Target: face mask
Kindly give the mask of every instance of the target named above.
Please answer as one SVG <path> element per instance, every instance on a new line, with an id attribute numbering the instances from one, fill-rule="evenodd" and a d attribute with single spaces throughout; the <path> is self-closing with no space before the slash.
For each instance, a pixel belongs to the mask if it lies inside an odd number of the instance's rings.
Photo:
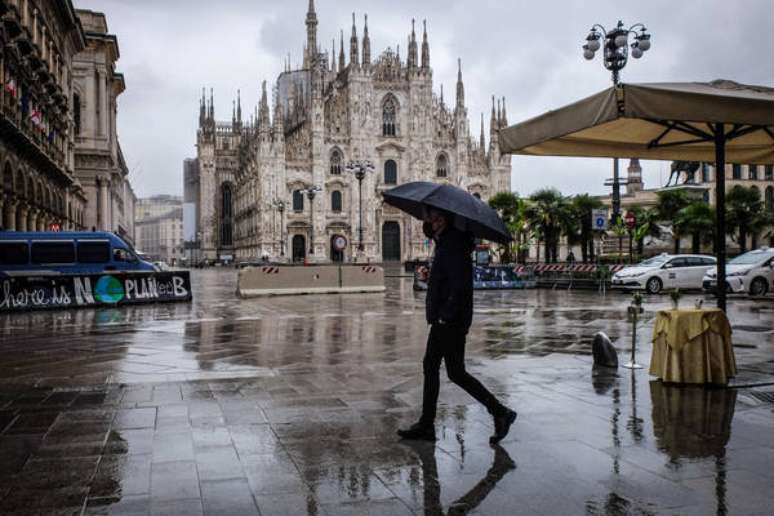
<path id="1" fill-rule="evenodd" d="M 433 238 L 434 236 L 432 228 L 432 224 L 429 222 L 424 222 L 422 226 L 422 228 L 424 235 L 428 238 Z"/>

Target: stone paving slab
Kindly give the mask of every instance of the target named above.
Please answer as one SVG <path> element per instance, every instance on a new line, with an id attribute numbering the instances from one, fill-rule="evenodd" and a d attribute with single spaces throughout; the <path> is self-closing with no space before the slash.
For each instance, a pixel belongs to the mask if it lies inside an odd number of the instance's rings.
<path id="1" fill-rule="evenodd" d="M 426 331 L 422 294 L 412 292 L 409 280 L 389 278 L 387 294 L 236 300 L 233 295 L 233 271 L 213 270 L 194 273 L 195 302 L 190 305 L 137 306 L 120 310 L 31 313 L 0 317 L 0 503 L 3 513 L 122 514 L 503 514 L 766 514 L 773 501 L 774 405 L 765 394 L 774 388 L 709 389 L 667 386 L 649 377 L 646 370 L 591 371 L 590 337 L 600 329 L 612 336 L 620 354 L 629 358 L 628 325 L 623 314 L 628 296 L 559 291 L 477 292 L 477 315 L 468 342 L 468 368 L 520 415 L 501 447 L 487 444 L 493 425 L 486 411 L 442 376 L 437 443 L 398 442 L 394 430 L 416 419 L 421 397 L 421 359 Z M 774 304 L 734 298 L 730 308 L 740 385 L 774 382 Z M 648 298 L 636 360 L 649 363 L 649 323 L 666 298 Z"/>

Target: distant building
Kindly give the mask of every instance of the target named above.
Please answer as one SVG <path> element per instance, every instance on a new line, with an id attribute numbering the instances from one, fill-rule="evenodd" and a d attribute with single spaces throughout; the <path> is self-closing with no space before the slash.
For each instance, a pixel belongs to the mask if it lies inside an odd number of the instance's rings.
<path id="1" fill-rule="evenodd" d="M 145 219 L 154 218 L 164 215 L 182 207 L 182 197 L 162 194 L 146 198 L 138 199 L 135 205 L 135 221 L 139 222 Z"/>
<path id="2" fill-rule="evenodd" d="M 170 264 L 179 264 L 184 257 L 183 240 L 183 209 L 181 205 L 177 207 L 158 215 L 141 219 L 136 221 L 135 230 L 137 237 L 137 249 L 148 255 L 152 261 L 162 260 Z"/>

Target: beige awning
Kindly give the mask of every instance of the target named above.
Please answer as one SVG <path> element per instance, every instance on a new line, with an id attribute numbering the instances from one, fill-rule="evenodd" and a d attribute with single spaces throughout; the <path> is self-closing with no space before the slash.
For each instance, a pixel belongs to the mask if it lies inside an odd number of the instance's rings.
<path id="1" fill-rule="evenodd" d="M 725 128 L 725 162 L 737 163 L 774 164 L 774 88 L 739 84 L 732 81 L 720 80 L 709 83 L 669 83 L 623 84 L 603 91 L 580 101 L 504 129 L 499 132 L 502 153 L 551 156 L 610 157 L 714 162 L 716 157 L 714 131 L 721 122 Z"/>

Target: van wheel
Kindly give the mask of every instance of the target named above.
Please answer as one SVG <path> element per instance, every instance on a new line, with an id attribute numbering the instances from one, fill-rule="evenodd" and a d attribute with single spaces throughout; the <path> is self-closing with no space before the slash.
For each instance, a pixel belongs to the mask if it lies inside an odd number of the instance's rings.
<path id="1" fill-rule="evenodd" d="M 751 283 L 749 290 L 749 294 L 752 296 L 762 296 L 766 294 L 768 290 L 768 286 L 767 281 L 763 278 L 758 277 L 754 279 Z"/>
<path id="2" fill-rule="evenodd" d="M 662 281 L 657 277 L 653 277 L 648 280 L 646 284 L 646 292 L 649 294 L 656 294 L 660 293 L 663 287 Z"/>

